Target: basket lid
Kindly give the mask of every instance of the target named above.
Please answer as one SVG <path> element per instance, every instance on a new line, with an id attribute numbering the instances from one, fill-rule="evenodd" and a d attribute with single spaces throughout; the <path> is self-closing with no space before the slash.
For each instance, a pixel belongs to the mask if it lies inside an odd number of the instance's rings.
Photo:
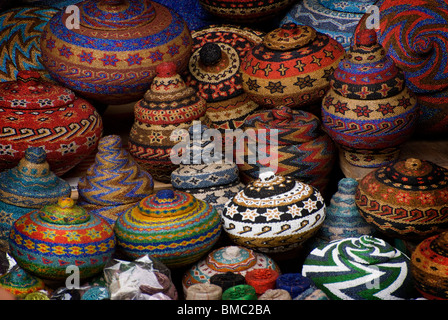
<path id="1" fill-rule="evenodd" d="M 46 109 L 62 107 L 67 105 L 73 103 L 76 98 L 74 92 L 69 89 L 52 83 L 42 79 L 40 73 L 36 71 L 22 70 L 17 73 L 17 80 L 0 83 L 0 107 L 19 110 Z"/>

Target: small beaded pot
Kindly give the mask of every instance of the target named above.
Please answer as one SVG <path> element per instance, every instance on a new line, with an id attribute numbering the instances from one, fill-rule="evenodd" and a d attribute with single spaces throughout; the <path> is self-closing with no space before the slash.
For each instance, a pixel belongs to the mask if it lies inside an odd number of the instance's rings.
<path id="1" fill-rule="evenodd" d="M 71 197 L 71 188 L 68 182 L 57 176 L 50 170 L 50 166 L 46 160 L 46 154 L 44 149 L 39 147 L 28 147 L 25 151 L 25 155 L 16 167 L 4 171 L 0 173 L 0 247 L 2 250 L 9 251 L 9 236 L 10 230 L 15 222 L 21 217 L 29 212 L 39 209 L 46 205 L 57 203 L 60 197 Z"/>
<path id="2" fill-rule="evenodd" d="M 330 84 L 330 77 L 344 56 L 345 51 L 341 44 L 327 35 L 318 32 L 311 26 L 296 25 L 295 23 L 287 23 L 265 35 L 262 43 L 254 46 L 242 60 L 240 69 L 243 81 L 243 88 L 254 102 L 262 106 L 271 108 L 281 106 L 285 106 L 293 108 L 310 108 L 314 103 L 319 103 L 329 88 Z"/>
<path id="3" fill-rule="evenodd" d="M 149 89 L 141 100 L 136 103 L 134 109 L 134 122 L 129 134 L 129 151 L 135 160 L 158 181 L 170 183 L 171 177 L 171 172 L 179 166 L 171 160 L 172 148 L 181 141 L 194 121 L 199 121 L 205 125 L 209 125 L 209 121 L 206 115 L 206 100 L 199 96 L 195 89 L 187 85 L 177 72 L 176 67 L 173 63 L 163 63 L 156 68 L 157 75 L 154 79 Z"/>
<path id="4" fill-rule="evenodd" d="M 190 286 L 187 290 L 185 300 L 221 300 L 222 296 L 222 288 L 217 285 L 209 283 L 197 283 Z"/>
<path id="5" fill-rule="evenodd" d="M 448 170 L 429 161 L 410 158 L 390 165 L 384 166 L 369 173 L 359 182 L 355 197 L 356 204 L 363 218 L 376 229 L 382 233 L 392 237 L 407 240 L 420 240 L 448 229 Z"/>
<path id="6" fill-rule="evenodd" d="M 223 292 L 222 296 L 222 300 L 257 300 L 257 296 L 255 288 L 247 284 L 240 284 L 242 285 L 237 285 L 230 288 L 229 288 Z"/>
<path id="7" fill-rule="evenodd" d="M 346 238 L 330 242 L 317 247 L 307 256 L 303 264 L 301 273 L 304 277 L 309 278 L 316 287 L 324 292 L 330 300 L 408 300 L 416 297 L 416 293 L 413 287 L 413 279 L 411 275 L 409 258 L 400 251 L 382 239 L 369 236 L 360 236 L 362 237 Z"/>
<path id="8" fill-rule="evenodd" d="M 0 147 L 2 151 L 0 157 L 0 170 L 14 167 L 24 155 L 26 147 L 44 147 L 52 171 L 59 176 L 73 168 L 94 151 L 102 134 L 103 126 L 102 118 L 91 104 L 85 100 L 76 96 L 73 91 L 40 78 L 40 74 L 36 71 L 18 71 L 17 80 L 0 83 L 0 120 L 4 133 L 0 138 Z"/>
<path id="9" fill-rule="evenodd" d="M 288 107 L 283 106 L 272 109 L 261 110 L 247 117 L 243 126 L 244 133 L 241 137 L 243 143 L 237 140 L 236 152 L 240 152 L 238 142 L 245 147 L 237 161 L 243 182 L 247 183 L 258 178 L 260 172 L 274 166 L 276 174 L 290 176 L 315 187 L 322 193 L 326 191 L 337 155 L 337 149 L 331 138 L 322 130 L 321 122 L 317 116 L 302 110 L 294 110 Z M 258 156 L 262 150 L 267 154 L 262 157 Z"/>
<path id="10" fill-rule="evenodd" d="M 229 288 L 237 285 L 246 284 L 246 280 L 244 276 L 240 274 L 229 271 L 228 272 L 222 273 L 218 273 L 211 276 L 209 280 L 210 283 L 213 284 L 220 286 L 223 292 Z"/>
<path id="11" fill-rule="evenodd" d="M 79 25 L 73 25 L 73 12 L 62 10 L 53 16 L 44 28 L 40 42 L 43 64 L 53 78 L 84 97 L 109 105 L 118 105 L 138 101 L 144 94 L 155 75 L 155 67 L 163 62 L 174 62 L 179 70 L 185 70 L 191 53 L 191 35 L 185 22 L 176 12 L 154 1 L 148 0 L 86 0 L 76 4 L 79 11 Z"/>
<path id="12" fill-rule="evenodd" d="M 285 273 L 276 278 L 276 288 L 286 290 L 290 295 L 292 299 L 294 299 L 301 294 L 310 288 L 315 287 L 312 281 L 308 278 L 304 276 L 299 273 Z"/>
<path id="13" fill-rule="evenodd" d="M 112 257 L 115 250 L 115 236 L 112 229 L 106 221 L 99 217 L 92 215 L 82 208 L 76 205 L 74 200 L 70 198 L 60 198 L 57 204 L 46 205 L 42 209 L 33 211 L 18 219 L 11 230 L 9 241 L 11 255 L 24 270 L 41 278 L 58 282 L 67 279 L 67 266 L 76 266 L 79 271 L 79 278 L 84 280 L 100 273 Z"/>
<path id="14" fill-rule="evenodd" d="M 418 114 L 418 107 L 415 95 L 406 87 L 404 74 L 387 54 L 385 49 L 377 41 L 376 32 L 372 29 L 356 33 L 354 43 L 331 77 L 331 88 L 324 97 L 322 103 L 322 121 L 325 129 L 330 136 L 341 149 L 341 157 L 351 165 L 368 168 L 376 168 L 397 160 L 400 152 L 400 145 L 407 141 L 413 133 L 417 122 Z"/>
<path id="15" fill-rule="evenodd" d="M 263 252 L 270 253 L 284 253 L 299 247 L 317 232 L 325 219 L 326 211 L 324 200 L 319 191 L 313 187 L 288 176 L 279 176 L 269 172 L 264 174 L 258 179 L 250 183 L 231 200 L 227 203 L 222 215 L 223 227 L 230 239 L 239 245 Z"/>
<path id="16" fill-rule="evenodd" d="M 193 51 L 189 61 L 188 73 L 186 75 L 186 81 L 187 85 L 194 87 L 207 103 L 207 114 L 212 126 L 224 134 L 226 129 L 237 129 L 243 124 L 245 118 L 259 107 L 245 92 L 242 86 L 242 80 L 240 70 L 241 60 L 253 46 L 262 42 L 264 33 L 249 28 L 226 25 L 211 25 L 211 26 L 192 32 L 193 46 Z"/>
<path id="17" fill-rule="evenodd" d="M 283 10 L 287 9 L 295 0 L 199 0 L 199 3 L 209 12 L 213 15 L 222 19 L 229 20 L 239 24 L 260 22 L 261 21 L 265 21 L 274 17 L 278 14 L 281 14 Z"/>
<path id="18" fill-rule="evenodd" d="M 411 256 L 411 270 L 414 280 L 414 284 L 416 288 L 426 299 L 433 300 L 448 300 L 448 232 L 443 232 L 425 239 L 417 245 Z"/>
<path id="19" fill-rule="evenodd" d="M 193 285 L 199 283 L 209 283 L 212 276 L 218 274 L 224 274 L 228 272 L 238 273 L 244 277 L 248 271 L 259 268 L 267 268 L 275 270 L 277 273 L 281 274 L 280 268 L 273 259 L 266 255 L 241 246 L 226 246 L 214 250 L 207 255 L 207 257 L 198 262 L 185 272 L 182 279 L 182 285 L 184 293 L 187 292 L 188 288 Z"/>
<path id="20" fill-rule="evenodd" d="M 319 32 L 329 35 L 337 41 L 348 51 L 352 43 L 354 32 L 359 22 L 365 13 L 368 7 L 376 2 L 375 0 L 353 0 L 349 1 L 341 0 L 303 0 L 296 3 L 287 13 L 280 23 L 294 23 L 313 26 Z"/>
<path id="21" fill-rule="evenodd" d="M 153 193 L 154 186 L 154 182 L 150 174 L 141 168 L 123 147 L 121 137 L 117 135 L 109 135 L 100 139 L 94 163 L 80 179 L 78 183 L 78 196 L 77 204 L 85 209 L 92 214 L 98 215 L 113 225 L 118 217 L 126 211 L 136 205 L 144 198 Z"/>
<path id="22" fill-rule="evenodd" d="M 170 268 L 178 268 L 187 266 L 197 261 L 210 250 L 217 241 L 221 233 L 221 223 L 219 214 L 211 205 L 187 193 L 178 190 L 164 189 L 141 200 L 138 205 L 127 211 L 117 219 L 114 228 L 117 239 L 117 245 L 125 255 L 134 258 L 147 254 L 159 260 Z"/>
<path id="23" fill-rule="evenodd" d="M 270 289 L 266 290 L 263 294 L 258 297 L 258 300 L 283 300 L 287 301 L 288 300 L 292 300 L 291 296 L 287 290 L 281 289 L 275 288 L 277 289 Z"/>
<path id="24" fill-rule="evenodd" d="M 24 5 L 4 11 L 3 5 L 0 16 L 0 51 L 2 54 L 2 63 L 0 66 L 0 82 L 16 81 L 18 72 L 22 70 L 30 70 L 38 72 L 45 80 L 52 80 L 47 70 L 42 64 L 42 59 L 40 47 L 40 39 L 43 29 L 50 19 L 59 11 L 57 7 L 43 5 L 39 7 Z"/>
<path id="25" fill-rule="evenodd" d="M 8 272 L 0 276 L 0 288 L 5 289 L 16 297 L 20 299 L 25 298 L 28 294 L 36 292 L 40 290 L 45 289 L 45 284 L 42 280 L 27 272 L 23 269 L 17 265 Z"/>
<path id="26" fill-rule="evenodd" d="M 247 272 L 245 276 L 246 283 L 254 288 L 257 295 L 262 295 L 266 291 L 270 289 L 276 289 L 276 281 L 279 276 L 278 272 L 272 269 L 266 268 L 260 268 L 258 269 L 254 269 Z"/>

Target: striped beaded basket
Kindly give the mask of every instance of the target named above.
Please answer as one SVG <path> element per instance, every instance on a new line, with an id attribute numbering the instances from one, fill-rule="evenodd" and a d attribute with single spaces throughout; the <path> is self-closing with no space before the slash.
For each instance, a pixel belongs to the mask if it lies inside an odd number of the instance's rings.
<path id="1" fill-rule="evenodd" d="M 218 212 L 207 203 L 185 192 L 168 189 L 164 189 L 145 198 L 135 207 L 127 211 L 117 219 L 114 228 L 117 239 L 118 248 L 127 256 L 134 258 L 147 254 L 159 260 L 170 268 L 179 268 L 195 262 L 208 252 L 217 241 L 221 233 L 221 221 Z"/>

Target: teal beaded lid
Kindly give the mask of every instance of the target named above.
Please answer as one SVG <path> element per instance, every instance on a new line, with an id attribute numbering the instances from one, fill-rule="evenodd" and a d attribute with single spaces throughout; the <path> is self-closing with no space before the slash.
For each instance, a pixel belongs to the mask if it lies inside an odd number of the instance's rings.
<path id="1" fill-rule="evenodd" d="M 64 196 L 70 196 L 71 190 L 69 183 L 64 180 L 51 171 L 50 165 L 46 160 L 46 153 L 44 149 L 40 147 L 28 147 L 25 152 L 25 156 L 20 161 L 16 167 L 7 170 L 0 173 L 0 200 L 6 203 L 23 207 L 35 208 L 57 202 L 57 199 Z"/>

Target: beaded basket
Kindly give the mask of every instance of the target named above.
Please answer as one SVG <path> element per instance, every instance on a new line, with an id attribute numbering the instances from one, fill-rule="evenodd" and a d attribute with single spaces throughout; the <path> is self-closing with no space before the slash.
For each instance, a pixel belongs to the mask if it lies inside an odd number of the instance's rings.
<path id="1" fill-rule="evenodd" d="M 85 279 L 99 274 L 112 257 L 115 250 L 115 236 L 112 229 L 106 221 L 99 217 L 92 215 L 82 208 L 76 205 L 74 200 L 70 198 L 60 198 L 57 204 L 48 205 L 39 210 L 32 211 L 18 219 L 11 230 L 9 241 L 11 255 L 24 270 L 43 279 L 61 281 L 67 279 L 67 266 L 74 266 L 78 268 L 80 279 Z"/>
<path id="2" fill-rule="evenodd" d="M 326 216 L 326 209 L 323 197 L 318 190 L 309 185 L 287 176 L 281 176 L 268 173 L 262 173 L 260 178 L 251 182 L 242 190 L 235 195 L 232 200 L 227 203 L 222 214 L 223 228 L 231 239 L 237 244 L 255 250 L 268 253 L 287 252 L 301 245 L 318 231 Z"/>
<path id="3" fill-rule="evenodd" d="M 164 189 L 145 198 L 135 207 L 127 211 L 117 219 L 114 228 L 117 239 L 117 245 L 125 255 L 134 258 L 147 254 L 159 260 L 170 268 L 176 268 L 183 267 L 195 262 L 208 252 L 217 241 L 221 233 L 221 224 L 220 217 L 216 210 L 207 203 L 185 192 L 168 189 Z"/>
<path id="4" fill-rule="evenodd" d="M 322 121 L 325 129 L 335 142 L 341 149 L 341 155 L 350 165 L 373 168 L 382 166 L 397 159 L 400 151 L 400 146 L 410 138 L 416 127 L 418 112 L 417 100 L 412 92 L 407 88 L 403 73 L 386 53 L 386 49 L 379 44 L 374 30 L 370 29 L 356 33 L 354 44 L 331 77 L 331 88 L 324 97 L 322 103 Z"/>
<path id="5" fill-rule="evenodd" d="M 199 261 L 183 274 L 182 285 L 184 293 L 186 293 L 188 288 L 194 284 L 201 283 L 208 283 L 213 275 L 222 274 L 229 272 L 237 273 L 244 276 L 251 270 L 263 268 L 269 268 L 281 274 L 280 268 L 273 259 L 271 259 L 268 255 L 251 250 L 251 249 L 239 246 L 226 246 L 214 250 L 208 254 L 205 258 Z"/>
<path id="6" fill-rule="evenodd" d="M 384 166 L 369 173 L 359 182 L 355 198 L 356 204 L 365 220 L 379 231 L 389 236 L 406 240 L 420 240 L 448 229 L 448 170 L 429 161 L 410 158 L 390 165 Z"/>
<path id="7" fill-rule="evenodd" d="M 2 111 L 0 117 L 4 134 L 0 138 L 0 170 L 14 167 L 22 158 L 27 147 L 44 147 L 52 171 L 59 176 L 73 168 L 94 151 L 102 134 L 103 128 L 103 120 L 91 103 L 76 96 L 72 90 L 42 79 L 37 71 L 21 71 L 17 73 L 17 80 L 0 83 L 0 107 Z"/>
<path id="8" fill-rule="evenodd" d="M 261 106 L 272 107 L 286 106 L 293 108 L 310 108 L 315 102 L 320 102 L 330 85 L 330 76 L 337 67 L 340 60 L 344 57 L 345 51 L 341 44 L 327 35 L 318 32 L 311 26 L 296 25 L 295 23 L 287 23 L 265 35 L 262 43 L 255 46 L 245 56 L 242 61 L 240 70 L 243 78 L 243 88 L 250 97 Z"/>
<path id="9" fill-rule="evenodd" d="M 86 0 L 77 4 L 80 19 L 79 26 L 71 27 L 73 16 L 63 10 L 53 16 L 44 29 L 40 43 L 44 65 L 54 79 L 83 96 L 110 105 L 123 104 L 139 100 L 144 94 L 155 75 L 155 67 L 161 63 L 170 61 L 176 64 L 179 70 L 185 70 L 191 51 L 191 35 L 185 21 L 174 11 L 154 1 L 146 0 L 104 0 L 98 1 Z"/>

